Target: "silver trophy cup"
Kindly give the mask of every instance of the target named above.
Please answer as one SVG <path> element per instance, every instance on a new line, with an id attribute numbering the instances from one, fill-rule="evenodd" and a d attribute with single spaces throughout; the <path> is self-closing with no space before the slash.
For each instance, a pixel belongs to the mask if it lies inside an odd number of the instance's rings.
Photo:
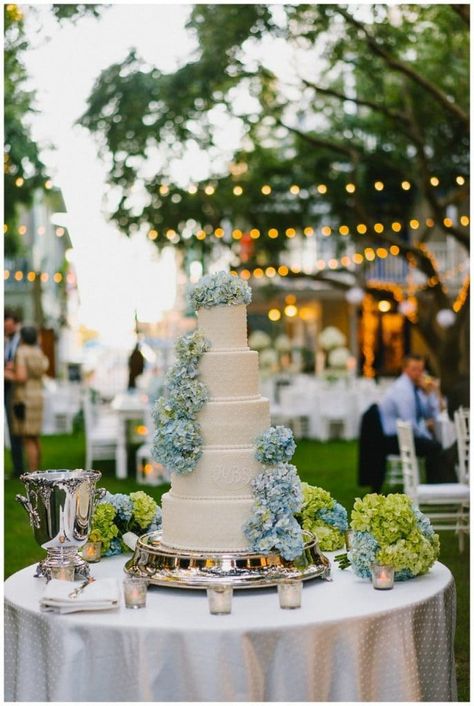
<path id="1" fill-rule="evenodd" d="M 37 544 L 47 550 L 47 557 L 38 564 L 37 575 L 51 577 L 51 568 L 67 562 L 74 562 L 76 578 L 87 577 L 89 573 L 89 566 L 78 553 L 78 549 L 86 543 L 90 529 L 90 523 L 95 504 L 106 493 L 104 489 L 96 490 L 96 483 L 101 477 L 101 472 L 93 470 L 61 470 L 41 471 L 23 474 L 19 478 L 26 486 L 26 497 L 18 494 L 16 498 L 27 511 Z"/>

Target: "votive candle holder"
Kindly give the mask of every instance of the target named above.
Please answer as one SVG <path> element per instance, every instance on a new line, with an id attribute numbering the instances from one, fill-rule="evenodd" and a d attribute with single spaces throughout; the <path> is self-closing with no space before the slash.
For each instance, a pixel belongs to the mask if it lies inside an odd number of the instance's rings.
<path id="1" fill-rule="evenodd" d="M 233 587 L 229 584 L 223 584 L 219 585 L 210 586 L 207 590 L 208 604 L 210 614 L 215 615 L 226 614 L 230 614 L 232 609 Z"/>
<path id="2" fill-rule="evenodd" d="M 280 608 L 285 609 L 295 609 L 301 607 L 302 597 L 302 590 L 303 584 L 302 580 L 296 579 L 283 579 L 278 584 L 278 592 Z"/>
<path id="3" fill-rule="evenodd" d="M 372 584 L 374 589 L 379 590 L 388 590 L 393 589 L 394 583 L 394 569 L 392 566 L 376 564 L 371 565 Z"/>
<path id="4" fill-rule="evenodd" d="M 353 530 L 347 530 L 345 533 L 345 541 L 346 551 L 350 551 L 352 549 L 353 537 L 354 533 Z"/>
<path id="5" fill-rule="evenodd" d="M 87 542 L 83 547 L 81 551 L 82 557 L 89 563 L 96 563 L 100 561 L 101 557 L 101 550 L 102 544 L 99 540 L 95 542 Z"/>
<path id="6" fill-rule="evenodd" d="M 147 587 L 148 585 L 146 580 L 138 577 L 126 577 L 123 581 L 123 587 L 125 607 L 129 609 L 141 609 L 146 607 L 147 591 Z"/>
<path id="7" fill-rule="evenodd" d="M 61 580 L 74 582 L 75 578 L 75 566 L 73 562 L 61 564 L 51 567 L 50 571 L 51 579 Z"/>

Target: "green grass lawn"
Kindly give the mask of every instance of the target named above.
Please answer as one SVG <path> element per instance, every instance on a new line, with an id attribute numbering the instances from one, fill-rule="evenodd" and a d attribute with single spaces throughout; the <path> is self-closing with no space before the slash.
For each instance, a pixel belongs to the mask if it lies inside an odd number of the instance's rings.
<path id="1" fill-rule="evenodd" d="M 302 480 L 321 486 L 331 492 L 346 508 L 350 509 L 355 497 L 360 496 L 363 489 L 358 487 L 356 480 L 356 468 L 357 446 L 355 442 L 334 441 L 327 443 L 300 440 L 294 460 Z M 455 578 L 457 590 L 457 627 L 455 645 L 459 695 L 459 701 L 469 701 L 469 542 L 462 556 L 458 550 L 457 539 L 453 532 L 441 532 L 441 561 L 450 569 Z M 15 500 L 15 494 L 24 491 L 24 485 L 18 480 L 8 480 L 5 484 L 5 577 L 28 565 L 38 561 L 45 554 L 35 543 L 25 510 Z M 79 431 L 70 436 L 52 436 L 43 438 L 43 468 L 74 468 L 83 466 L 85 457 L 83 433 Z M 101 462 L 95 465 L 104 475 L 99 485 L 106 487 L 111 492 L 132 492 L 138 489 L 144 489 L 158 501 L 169 486 L 165 485 L 148 489 L 135 483 L 132 462 L 129 468 L 130 479 L 118 481 L 114 475 L 114 464 L 110 462 Z M 6 478 L 11 474 L 10 457 L 5 455 Z"/>

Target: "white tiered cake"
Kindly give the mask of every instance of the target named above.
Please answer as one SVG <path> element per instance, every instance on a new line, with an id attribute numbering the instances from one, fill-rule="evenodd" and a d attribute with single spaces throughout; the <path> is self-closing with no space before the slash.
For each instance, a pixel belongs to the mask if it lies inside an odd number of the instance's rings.
<path id="1" fill-rule="evenodd" d="M 235 551 L 248 549 L 249 543 L 243 532 L 243 526 L 250 517 L 254 501 L 250 483 L 262 470 L 262 465 L 255 458 L 255 438 L 270 426 L 269 402 L 259 394 L 258 353 L 250 350 L 247 344 L 247 320 L 245 303 L 198 309 L 198 328 L 211 345 L 210 351 L 203 353 L 199 366 L 199 378 L 207 386 L 208 400 L 197 416 L 202 438 L 202 455 L 192 473 L 173 474 L 171 491 L 162 497 L 163 527 L 162 543 L 175 548 L 208 551 Z"/>

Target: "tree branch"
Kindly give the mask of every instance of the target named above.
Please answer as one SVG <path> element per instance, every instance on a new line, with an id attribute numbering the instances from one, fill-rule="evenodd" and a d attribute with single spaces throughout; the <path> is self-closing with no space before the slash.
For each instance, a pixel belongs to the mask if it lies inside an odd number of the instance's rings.
<path id="1" fill-rule="evenodd" d="M 306 133 L 296 128 L 286 124 L 283 120 L 277 117 L 276 121 L 280 126 L 297 135 L 302 139 L 312 145 L 312 146 L 331 150 L 338 153 L 343 154 L 350 158 L 351 160 L 355 159 L 357 160 L 362 156 L 361 152 L 357 148 L 348 146 L 343 144 L 323 139 Z"/>
<path id="2" fill-rule="evenodd" d="M 363 32 L 369 47 L 373 53 L 383 59 L 387 65 L 391 67 L 394 71 L 401 73 L 409 78 L 431 94 L 443 108 L 460 120 L 464 123 L 467 129 L 469 129 L 469 115 L 458 105 L 454 102 L 437 86 L 419 73 L 410 65 L 393 56 L 387 51 L 367 29 L 364 24 L 355 19 L 350 13 L 340 6 L 335 6 L 335 11 L 342 15 L 349 24 Z"/>
<path id="3" fill-rule="evenodd" d="M 317 92 L 326 95 L 338 98 L 339 100 L 352 102 L 357 105 L 368 107 L 387 116 L 388 117 L 396 121 L 408 122 L 408 119 L 406 115 L 400 111 L 390 109 L 378 103 L 368 100 L 348 96 L 333 89 L 327 88 L 323 88 L 313 83 L 306 79 L 302 78 L 302 83 L 306 86 L 313 89 Z"/>

